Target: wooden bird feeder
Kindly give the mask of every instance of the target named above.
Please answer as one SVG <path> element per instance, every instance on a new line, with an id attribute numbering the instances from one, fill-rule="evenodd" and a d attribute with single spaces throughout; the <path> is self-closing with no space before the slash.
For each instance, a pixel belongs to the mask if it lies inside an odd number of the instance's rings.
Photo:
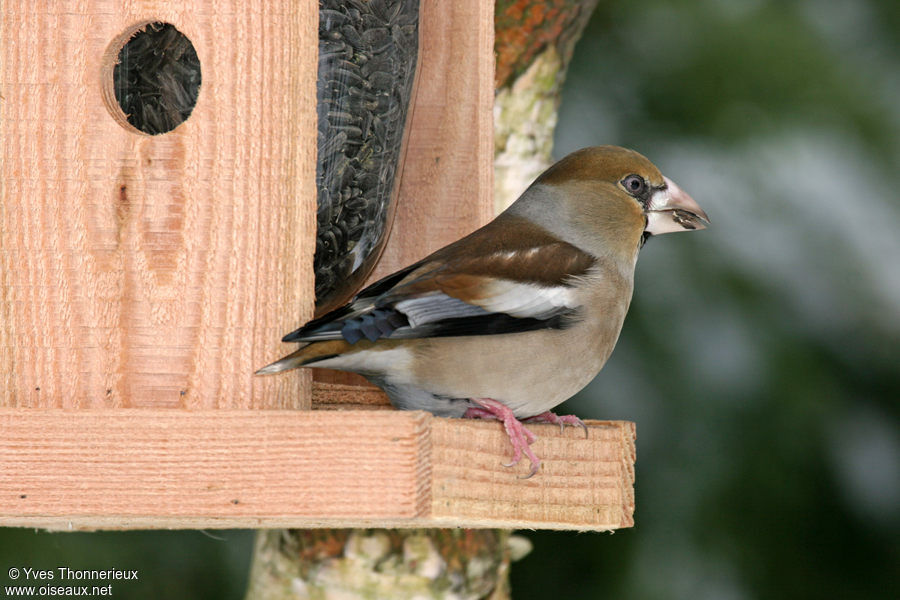
<path id="1" fill-rule="evenodd" d="M 499 423 L 437 418 L 422 412 L 391 412 L 381 392 L 356 378 L 298 371 L 266 378 L 252 373 L 289 349 L 278 339 L 313 314 L 313 257 L 316 221 L 316 144 L 317 2 L 289 0 L 248 3 L 242 0 L 112 3 L 102 1 L 2 2 L 0 9 L 0 525 L 72 529 L 267 527 L 474 527 L 612 529 L 633 524 L 634 428 L 629 422 L 590 422 L 590 433 L 535 425 L 543 470 L 530 480 L 518 479 L 529 467 L 504 468 L 511 449 Z M 493 5 L 487 1 L 422 2 L 419 80 L 393 233 L 373 279 L 408 263 L 478 227 L 492 216 Z M 171 23 L 193 43 L 203 73 L 199 96 L 187 120 L 167 134 L 146 135 L 127 123 L 110 81 L 119 49 L 139 27 L 152 22 Z"/>

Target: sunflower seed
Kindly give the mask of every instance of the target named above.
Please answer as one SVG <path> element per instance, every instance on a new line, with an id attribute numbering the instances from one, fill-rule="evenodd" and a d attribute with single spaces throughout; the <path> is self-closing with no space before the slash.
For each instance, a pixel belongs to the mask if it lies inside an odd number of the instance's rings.
<path id="1" fill-rule="evenodd" d="M 317 85 L 318 143 L 317 185 L 318 189 L 317 234 L 315 262 L 317 301 L 343 293 L 340 288 L 352 272 L 383 242 L 395 176 L 417 61 L 419 0 L 320 0 L 318 81 Z"/>

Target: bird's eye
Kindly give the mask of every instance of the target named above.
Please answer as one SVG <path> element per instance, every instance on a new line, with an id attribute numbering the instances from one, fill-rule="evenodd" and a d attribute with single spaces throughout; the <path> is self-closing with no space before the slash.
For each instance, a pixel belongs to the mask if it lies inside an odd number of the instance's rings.
<path id="1" fill-rule="evenodd" d="M 632 174 L 624 178 L 621 182 L 626 191 L 635 196 L 639 196 L 643 195 L 647 188 L 647 185 L 644 179 L 640 175 Z"/>

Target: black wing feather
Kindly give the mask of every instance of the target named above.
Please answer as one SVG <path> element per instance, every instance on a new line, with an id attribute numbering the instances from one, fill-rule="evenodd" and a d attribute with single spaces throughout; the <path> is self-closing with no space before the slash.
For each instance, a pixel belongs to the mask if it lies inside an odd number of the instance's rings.
<path id="1" fill-rule="evenodd" d="M 487 335 L 517 333 L 545 329 L 566 329 L 577 321 L 577 310 L 572 310 L 543 319 L 529 317 L 519 318 L 503 313 L 491 313 L 482 316 L 451 318 L 428 324 L 415 330 L 416 334 L 408 337 L 445 337 Z M 406 337 L 400 334 L 395 337 Z"/>
<path id="2" fill-rule="evenodd" d="M 416 263 L 383 278 L 373 283 L 362 290 L 347 304 L 309 322 L 297 329 L 287 334 L 282 338 L 282 342 L 301 342 L 312 333 L 325 333 L 331 331 L 337 332 L 343 329 L 346 322 L 344 318 L 354 313 L 364 301 L 377 298 L 392 288 L 414 269 L 418 267 L 420 263 Z M 401 326 L 395 324 L 395 328 Z"/>

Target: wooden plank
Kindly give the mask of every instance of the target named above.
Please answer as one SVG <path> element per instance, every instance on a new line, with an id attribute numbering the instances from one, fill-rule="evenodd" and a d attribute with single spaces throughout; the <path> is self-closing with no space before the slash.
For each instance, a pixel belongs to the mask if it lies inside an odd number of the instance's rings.
<path id="1" fill-rule="evenodd" d="M 428 417 L 423 413 L 396 414 L 383 412 L 348 414 L 302 411 L 258 411 L 82 410 L 76 411 L 0 410 L 0 464 L 4 465 L 0 479 L 0 524 L 22 524 L 51 517 L 90 525 L 95 518 L 158 519 L 159 526 L 170 526 L 184 519 L 225 519 L 252 527 L 268 519 L 291 517 L 315 519 L 384 518 L 414 518 L 428 511 Z"/>
<path id="2" fill-rule="evenodd" d="M 562 434 L 556 426 L 533 425 L 539 437 L 533 448 L 543 460 L 542 470 L 530 480 L 517 478 L 528 469 L 525 464 L 509 469 L 499 465 L 509 459 L 510 447 L 499 423 L 437 418 L 422 412 L 376 411 L 182 411 L 139 409 L 73 411 L 0 409 L 0 525 L 59 529 L 198 528 L 239 527 L 484 527 L 606 530 L 632 525 L 634 438 L 633 424 L 625 422 L 589 422 L 590 438 L 571 428 Z"/>
<path id="3" fill-rule="evenodd" d="M 386 394 L 379 388 L 370 384 L 360 376 L 358 382 L 351 380 L 347 383 L 321 381 L 317 378 L 313 383 L 313 410 L 391 410 L 392 406 Z M 331 377 L 338 378 L 347 374 L 325 370 L 321 370 L 322 374 Z"/>
<path id="4" fill-rule="evenodd" d="M 317 12 L 315 1 L 246 0 L 150 2 L 0 0 L 0 277 L 0 405 L 27 407 L 183 407 L 188 408 L 309 407 L 308 377 L 256 378 L 252 372 L 272 358 L 279 336 L 312 314 L 312 261 L 315 221 L 315 99 Z M 141 22 L 169 21 L 190 38 L 201 62 L 202 82 L 197 106 L 185 123 L 167 134 L 148 137 L 118 123 L 107 92 L 117 49 L 110 43 Z"/>
<path id="5" fill-rule="evenodd" d="M 528 479 L 518 479 L 528 473 L 530 466 L 526 458 L 512 468 L 503 467 L 510 459 L 510 447 L 506 437 L 498 432 L 498 423 L 455 419 L 435 419 L 432 427 L 433 495 L 432 518 L 449 522 L 463 521 L 472 526 L 482 523 L 486 526 L 520 528 L 530 523 L 549 529 L 612 529 L 633 526 L 634 494 L 635 429 L 633 423 L 590 421 L 587 439 L 581 429 L 568 427 L 561 433 L 557 425 L 527 426 L 539 436 L 532 448 L 542 461 L 541 472 Z"/>

